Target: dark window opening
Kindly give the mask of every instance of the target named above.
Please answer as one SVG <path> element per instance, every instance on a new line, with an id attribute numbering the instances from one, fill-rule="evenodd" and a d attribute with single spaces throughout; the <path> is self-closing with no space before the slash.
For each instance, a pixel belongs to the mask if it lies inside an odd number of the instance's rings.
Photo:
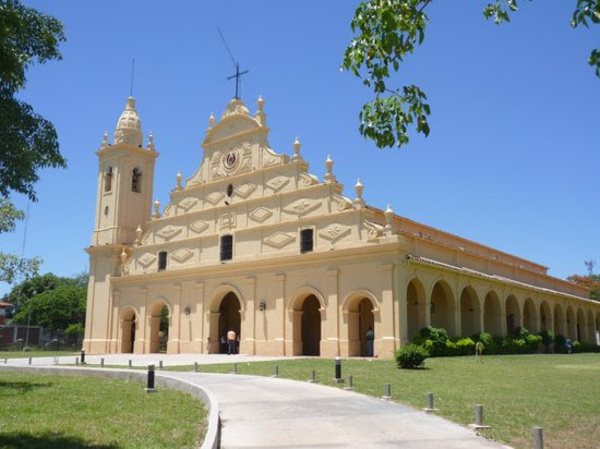
<path id="1" fill-rule="evenodd" d="M 137 193 L 141 193 L 141 183 L 142 173 L 140 169 L 136 167 L 136 168 L 133 169 L 132 176 L 132 191 Z"/>
<path id="2" fill-rule="evenodd" d="M 231 197 L 233 192 L 233 188 L 232 184 L 229 184 L 227 187 L 227 196 L 230 197 Z"/>
<path id="3" fill-rule="evenodd" d="M 304 253 L 313 251 L 313 230 L 311 229 L 303 229 L 305 230 L 301 230 L 300 237 L 300 249 L 301 253 Z"/>
<path id="4" fill-rule="evenodd" d="M 222 261 L 231 260 L 233 253 L 233 235 L 226 235 L 221 237 L 220 260 Z"/>
<path id="5" fill-rule="evenodd" d="M 113 170 L 110 166 L 106 169 L 105 174 L 105 192 L 110 192 L 112 188 L 112 182 Z"/>
<path id="6" fill-rule="evenodd" d="M 161 271 L 166 269 L 167 265 L 167 253 L 166 251 L 162 251 L 158 253 L 158 270 Z"/>

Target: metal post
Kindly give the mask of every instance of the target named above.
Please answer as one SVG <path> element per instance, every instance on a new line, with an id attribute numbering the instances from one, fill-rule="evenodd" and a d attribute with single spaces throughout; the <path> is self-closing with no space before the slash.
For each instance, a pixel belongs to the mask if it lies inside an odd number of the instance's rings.
<path id="1" fill-rule="evenodd" d="M 387 383 L 385 385 L 385 395 L 383 398 L 387 400 L 390 400 L 391 398 L 391 384 Z"/>
<path id="2" fill-rule="evenodd" d="M 238 374 L 237 365 L 237 363 L 233 363 L 232 370 L 231 374 Z"/>
<path id="3" fill-rule="evenodd" d="M 194 372 L 198 372 L 198 362 L 194 362 Z"/>
<path id="4" fill-rule="evenodd" d="M 440 410 L 435 408 L 434 407 L 434 396 L 432 392 L 426 394 L 426 406 L 427 407 L 422 410 L 428 413 L 434 413 Z"/>
<path id="5" fill-rule="evenodd" d="M 491 427 L 483 424 L 483 406 L 480 404 L 476 404 L 475 407 L 475 423 L 473 424 L 469 424 L 469 427 L 475 430 L 488 429 Z"/>
<path id="6" fill-rule="evenodd" d="M 335 383 L 339 383 L 343 382 L 343 380 L 341 374 L 341 358 L 338 356 L 336 356 L 335 361 L 335 376 L 333 380 Z"/>
<path id="7" fill-rule="evenodd" d="M 542 428 L 540 427 L 533 427 L 533 431 L 534 449 L 543 449 L 544 445 L 543 440 L 543 435 Z"/>
<path id="8" fill-rule="evenodd" d="M 28 362 L 29 365 L 33 364 L 32 363 L 32 357 L 29 357 Z"/>
<path id="9" fill-rule="evenodd" d="M 132 366 L 132 361 L 130 358 L 128 362 L 128 366 L 131 370 Z"/>
<path id="10" fill-rule="evenodd" d="M 162 370 L 163 370 L 163 362 L 161 359 L 159 362 L 159 369 Z"/>
<path id="11" fill-rule="evenodd" d="M 147 379 L 147 386 L 144 390 L 148 393 L 157 391 L 155 389 L 155 365 L 153 364 L 149 364 L 148 366 Z"/>
<path id="12" fill-rule="evenodd" d="M 311 376 L 309 380 L 310 383 L 316 383 L 316 379 L 315 370 L 311 370 Z"/>
<path id="13" fill-rule="evenodd" d="M 354 376 L 350 375 L 348 377 L 348 383 L 346 387 L 343 388 L 346 390 L 353 390 L 353 377 Z"/>
<path id="14" fill-rule="evenodd" d="M 29 348 L 29 334 L 30 328 L 31 310 L 31 305 L 29 310 L 28 317 L 26 333 L 26 340 L 24 348 L 23 346 L 23 351 L 28 350 Z"/>
<path id="15" fill-rule="evenodd" d="M 83 347 L 81 350 L 81 363 L 82 365 L 86 363 L 85 360 L 85 350 Z"/>
<path id="16" fill-rule="evenodd" d="M 278 378 L 279 376 L 279 367 L 280 366 L 276 365 L 274 371 L 274 375 L 271 377 L 275 378 Z"/>
<path id="17" fill-rule="evenodd" d="M 104 358 L 101 358 L 101 367 L 104 367 Z"/>
<path id="18" fill-rule="evenodd" d="M 77 356 L 75 359 L 75 365 L 77 365 L 78 367 L 79 363 L 79 359 Z"/>

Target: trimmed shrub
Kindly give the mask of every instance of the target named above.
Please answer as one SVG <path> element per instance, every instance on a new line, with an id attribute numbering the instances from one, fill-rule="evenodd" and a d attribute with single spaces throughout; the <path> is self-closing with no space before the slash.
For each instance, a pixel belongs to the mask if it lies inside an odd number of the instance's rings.
<path id="1" fill-rule="evenodd" d="M 556 334 L 554 340 L 554 352 L 557 353 L 565 353 L 567 352 L 566 343 L 566 339 L 563 335 L 559 334 Z"/>
<path id="2" fill-rule="evenodd" d="M 425 348 L 419 345 L 412 343 L 403 345 L 395 354 L 395 357 L 398 368 L 409 369 L 416 369 L 424 366 L 424 363 L 429 354 Z"/>
<path id="3" fill-rule="evenodd" d="M 551 352 L 551 347 L 554 342 L 555 338 L 555 336 L 554 332 L 547 330 L 543 330 L 545 331 L 541 331 L 538 335 L 541 337 L 543 346 L 544 348 L 544 352 L 549 353 Z"/>
<path id="4" fill-rule="evenodd" d="M 525 338 L 525 341 L 529 350 L 529 353 L 536 353 L 541 352 L 541 350 L 543 346 L 542 337 L 538 335 L 530 334 Z"/>
<path id="5" fill-rule="evenodd" d="M 454 343 L 454 353 L 449 355 L 461 356 L 474 355 L 475 351 L 475 342 L 470 338 L 458 338 Z"/>
<path id="6" fill-rule="evenodd" d="M 424 346 L 428 351 L 431 357 L 438 357 L 446 355 L 446 344 L 449 339 L 446 329 L 429 326 L 422 329 L 417 336 L 413 339 L 413 343 L 415 344 Z"/>

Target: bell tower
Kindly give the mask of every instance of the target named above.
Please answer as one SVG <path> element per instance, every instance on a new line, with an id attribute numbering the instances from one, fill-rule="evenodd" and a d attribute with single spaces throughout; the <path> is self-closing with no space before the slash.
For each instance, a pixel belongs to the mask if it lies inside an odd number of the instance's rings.
<path id="1" fill-rule="evenodd" d="M 120 266 L 123 253 L 127 254 L 127 248 L 132 246 L 136 238 L 136 230 L 140 225 L 143 230 L 150 218 L 152 203 L 154 166 L 157 155 L 151 133 L 147 147 L 143 147 L 143 137 L 140 119 L 135 108 L 135 99 L 131 96 L 127 99 L 125 109 L 118 120 L 114 135 L 113 144 L 109 143 L 108 133 L 105 133 L 101 147 L 97 152 L 99 163 L 98 168 L 96 214 L 91 246 L 85 250 L 90 256 L 90 274 L 88 288 L 84 349 L 90 353 L 108 353 L 117 352 L 115 335 L 109 335 L 107 330 L 113 327 L 111 322 L 114 297 L 111 284 L 112 277 L 121 275 Z"/>
<path id="2" fill-rule="evenodd" d="M 151 215 L 153 179 L 155 160 L 158 155 L 155 151 L 152 134 L 150 134 L 148 146 L 144 149 L 141 121 L 135 108 L 135 98 L 128 97 L 126 107 L 118 121 L 114 134 L 114 142 L 110 144 L 106 133 L 101 148 L 97 153 L 99 160 L 97 203 L 95 228 L 92 240 L 92 246 L 111 244 L 132 244 L 135 239 L 135 232 L 138 226 L 144 228 Z"/>

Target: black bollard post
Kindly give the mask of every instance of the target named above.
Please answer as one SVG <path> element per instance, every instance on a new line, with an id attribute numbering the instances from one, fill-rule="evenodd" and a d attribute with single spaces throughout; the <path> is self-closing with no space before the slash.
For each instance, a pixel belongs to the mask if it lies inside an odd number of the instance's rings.
<path id="1" fill-rule="evenodd" d="M 198 362 L 194 362 L 194 372 L 198 372 Z"/>
<path id="2" fill-rule="evenodd" d="M 32 363 L 32 357 L 29 357 L 29 359 L 28 364 L 31 365 Z"/>
<path id="3" fill-rule="evenodd" d="M 85 360 L 85 350 L 83 347 L 81 350 L 81 363 L 82 365 L 86 363 Z"/>
<path id="4" fill-rule="evenodd" d="M 148 393 L 155 392 L 155 365 L 153 364 L 149 364 L 148 366 L 147 381 L 147 386 L 144 390 Z"/>
<path id="5" fill-rule="evenodd" d="M 344 382 L 341 375 L 341 359 L 338 355 L 335 360 L 335 376 L 333 380 L 333 382 L 337 383 L 341 383 Z"/>
<path id="6" fill-rule="evenodd" d="M 542 427 L 533 427 L 533 428 L 534 449 L 542 449 L 544 448 Z"/>
<path id="7" fill-rule="evenodd" d="M 316 383 L 316 377 L 315 370 L 311 370 L 311 376 L 309 380 L 310 383 Z"/>
<path id="8" fill-rule="evenodd" d="M 132 361 L 130 358 L 128 362 L 128 366 L 131 370 L 132 366 Z"/>
<path id="9" fill-rule="evenodd" d="M 101 358 L 101 367 L 104 367 L 104 358 Z"/>
<path id="10" fill-rule="evenodd" d="M 161 359 L 159 362 L 159 369 L 162 370 L 163 370 L 163 362 Z"/>
<path id="11" fill-rule="evenodd" d="M 274 378 L 278 378 L 279 376 L 279 367 L 280 366 L 276 365 L 274 371 L 274 375 L 271 376 Z"/>
<path id="12" fill-rule="evenodd" d="M 231 374 L 238 374 L 237 365 L 237 363 L 233 363 L 232 368 Z"/>
<path id="13" fill-rule="evenodd" d="M 75 359 L 75 365 L 77 365 L 78 367 L 79 363 L 79 359 L 77 356 Z"/>

